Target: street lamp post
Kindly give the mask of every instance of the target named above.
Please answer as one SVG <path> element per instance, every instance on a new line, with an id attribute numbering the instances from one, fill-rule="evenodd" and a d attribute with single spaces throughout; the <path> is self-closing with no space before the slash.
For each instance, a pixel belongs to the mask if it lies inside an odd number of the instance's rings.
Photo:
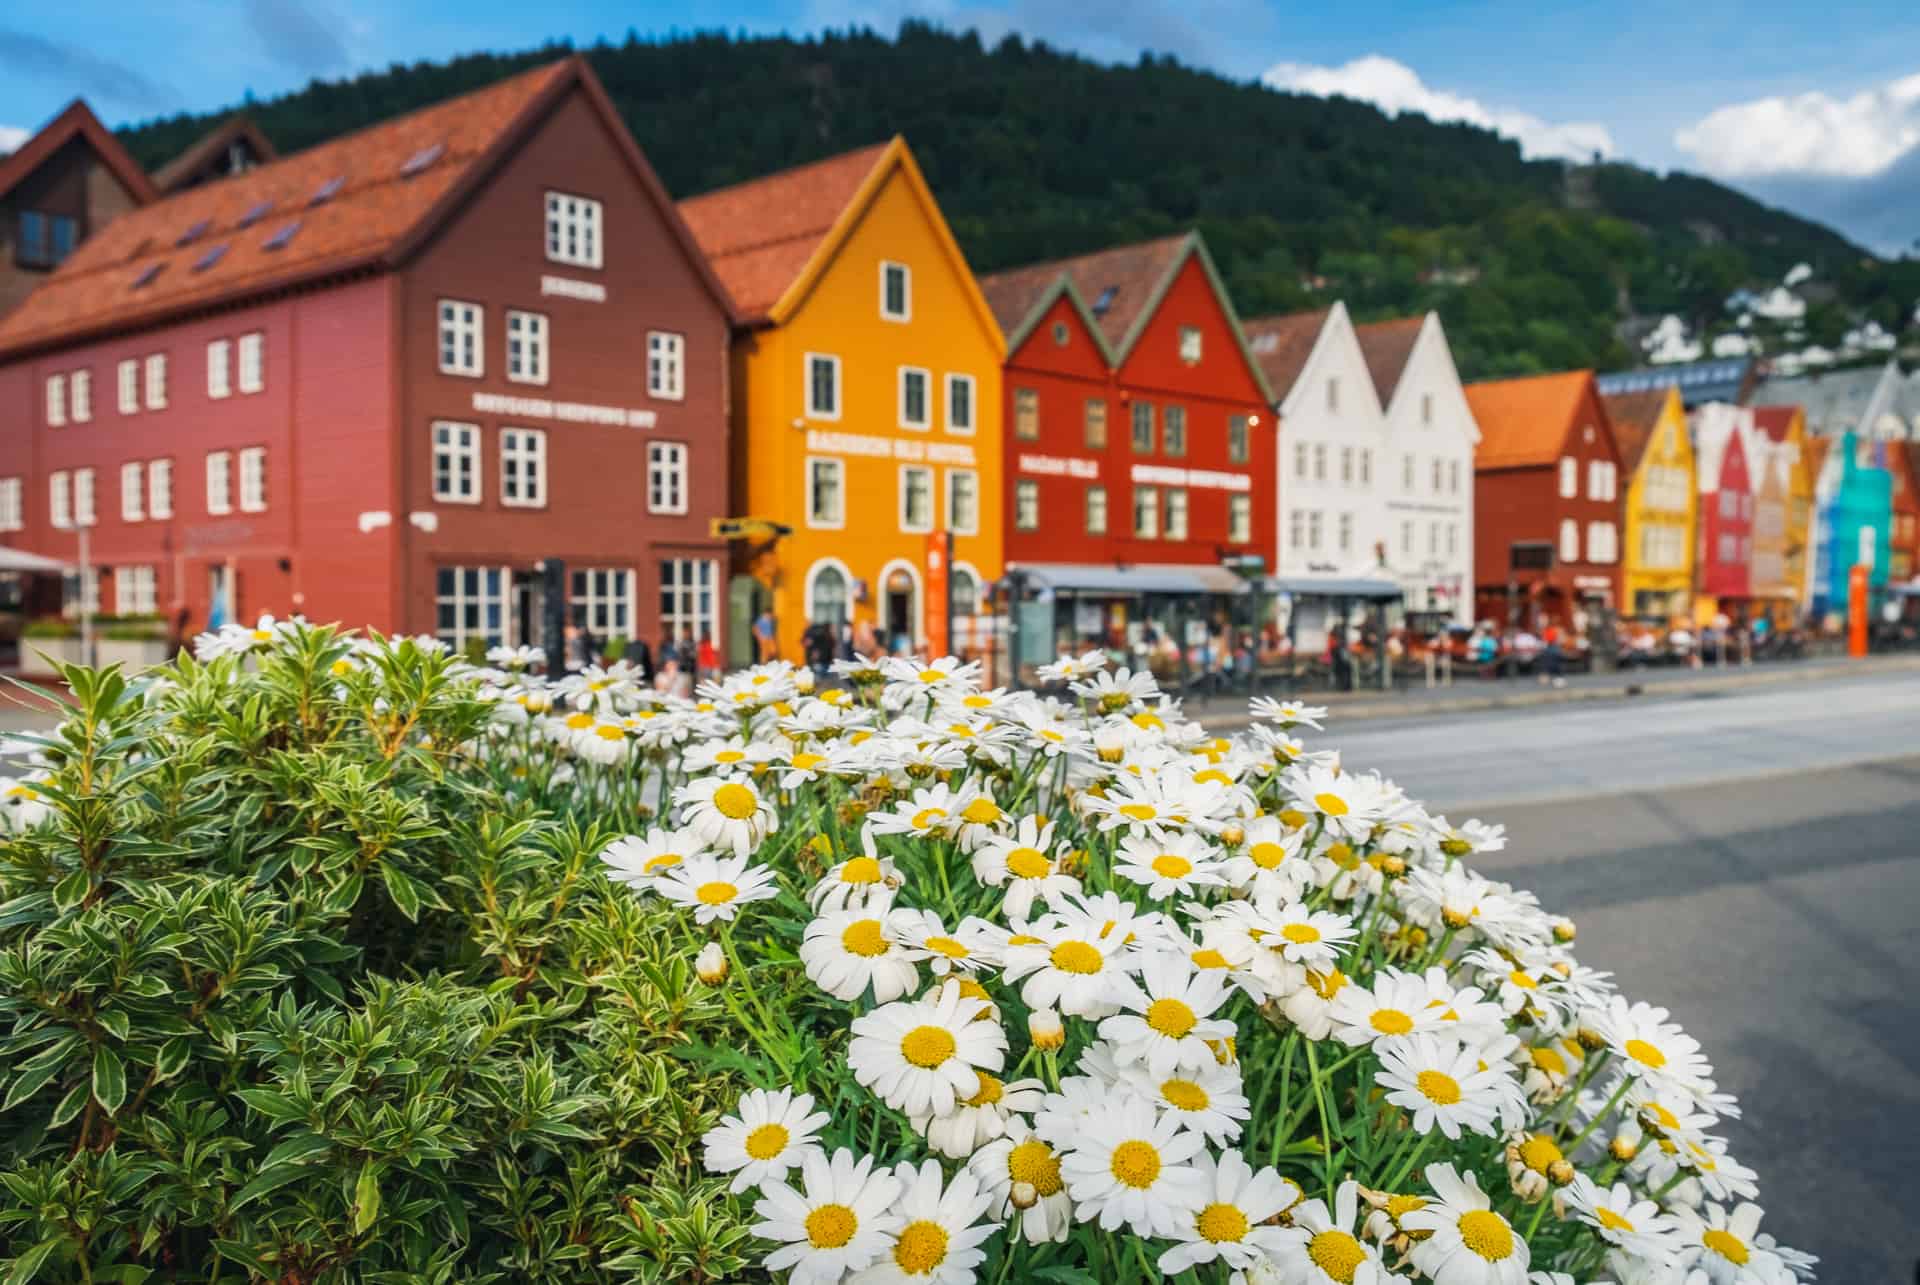
<path id="1" fill-rule="evenodd" d="M 90 536 L 91 519 L 75 514 L 78 532 L 79 584 L 81 630 L 81 652 L 83 663 L 91 668 L 96 663 L 93 633 L 93 608 L 89 591 L 91 567 L 90 562 Z"/>

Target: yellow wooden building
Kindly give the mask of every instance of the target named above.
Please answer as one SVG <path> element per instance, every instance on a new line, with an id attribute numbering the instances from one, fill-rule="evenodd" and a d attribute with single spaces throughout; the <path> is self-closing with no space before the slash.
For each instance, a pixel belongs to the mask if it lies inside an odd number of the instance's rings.
<path id="1" fill-rule="evenodd" d="M 1785 511 L 1784 550 L 1785 611 L 1779 623 L 1794 624 L 1803 600 L 1807 578 L 1808 561 L 1811 556 L 1812 522 L 1816 470 L 1809 458 L 1804 407 L 1796 405 L 1754 406 L 1755 425 L 1784 460 L 1784 489 Z"/>
<path id="2" fill-rule="evenodd" d="M 1684 407 L 1677 389 L 1670 387 L 1608 396 L 1603 399 L 1615 429 L 1623 467 L 1630 481 L 1624 497 L 1622 615 L 1652 624 L 1665 625 L 1690 614 L 1694 565 L 1697 500 L 1694 457 Z"/>
<path id="3" fill-rule="evenodd" d="M 861 646 L 938 648 L 939 601 L 929 612 L 928 589 L 949 574 L 956 649 L 976 652 L 984 647 L 983 593 L 1002 572 L 1001 376 L 1005 339 L 903 138 L 686 200 L 680 208 L 735 304 L 742 325 L 731 357 L 734 514 L 788 526 L 790 535 L 751 534 L 738 543 L 729 609 L 735 617 L 773 615 L 780 657 L 801 660 L 801 637 L 810 622 L 849 623 Z M 952 567 L 931 566 L 935 532 L 952 532 Z M 737 664 L 752 641 L 747 629 L 731 629 Z"/>

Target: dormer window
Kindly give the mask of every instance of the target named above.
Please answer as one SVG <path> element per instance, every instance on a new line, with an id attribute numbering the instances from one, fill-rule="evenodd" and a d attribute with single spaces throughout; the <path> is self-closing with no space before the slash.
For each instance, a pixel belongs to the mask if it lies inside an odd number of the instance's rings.
<path id="1" fill-rule="evenodd" d="M 71 254 L 78 241 L 78 222 L 74 217 L 24 209 L 18 216 L 15 255 L 16 262 L 23 267 L 48 268 L 55 267 Z"/>
<path id="2" fill-rule="evenodd" d="M 1113 304 L 1117 293 L 1117 287 L 1109 286 L 1103 289 L 1093 305 L 1091 310 L 1095 317 L 1103 317 Z"/>

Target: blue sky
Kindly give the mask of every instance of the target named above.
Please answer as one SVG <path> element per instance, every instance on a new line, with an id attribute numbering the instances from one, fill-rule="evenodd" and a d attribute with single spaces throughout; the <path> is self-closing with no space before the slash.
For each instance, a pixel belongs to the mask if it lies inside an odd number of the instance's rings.
<path id="1" fill-rule="evenodd" d="M 1835 224 L 1878 249 L 1910 246 L 1920 235 L 1920 5 L 1894 0 L 1848 3 L 1620 0 L 1611 6 L 1444 0 L 1419 3 L 1284 4 L 1249 0 L 768 0 L 726 4 L 591 0 L 465 0 L 458 5 L 385 0 L 85 0 L 73 5 L 14 6 L 0 21 L 0 149 L 81 94 L 112 124 L 183 110 L 203 110 L 390 63 L 489 49 L 523 49 L 554 36 L 581 42 L 692 27 L 804 32 L 859 23 L 890 32 L 904 16 L 921 16 L 995 37 L 1011 29 L 1104 59 L 1131 60 L 1142 48 L 1176 54 L 1182 61 L 1307 92 L 1341 92 L 1401 108 L 1491 123 L 1539 154 L 1602 150 L 1660 168 L 1679 166 L 1711 174 Z"/>

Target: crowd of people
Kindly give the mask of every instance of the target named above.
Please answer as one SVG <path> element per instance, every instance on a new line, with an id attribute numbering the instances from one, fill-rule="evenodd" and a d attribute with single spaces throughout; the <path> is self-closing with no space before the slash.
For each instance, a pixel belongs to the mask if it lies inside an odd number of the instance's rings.
<path id="1" fill-rule="evenodd" d="M 691 628 L 684 628 L 677 639 L 670 634 L 662 638 L 657 649 L 640 637 L 627 640 L 617 656 L 637 668 L 641 681 L 660 693 L 689 699 L 698 683 L 723 671 L 723 660 L 712 640 L 710 631 L 702 629 L 697 641 Z M 566 625 L 564 636 L 565 666 L 568 672 L 579 672 L 591 666 L 603 664 L 615 658 L 608 651 L 608 640 L 595 635 L 583 618 Z"/>

